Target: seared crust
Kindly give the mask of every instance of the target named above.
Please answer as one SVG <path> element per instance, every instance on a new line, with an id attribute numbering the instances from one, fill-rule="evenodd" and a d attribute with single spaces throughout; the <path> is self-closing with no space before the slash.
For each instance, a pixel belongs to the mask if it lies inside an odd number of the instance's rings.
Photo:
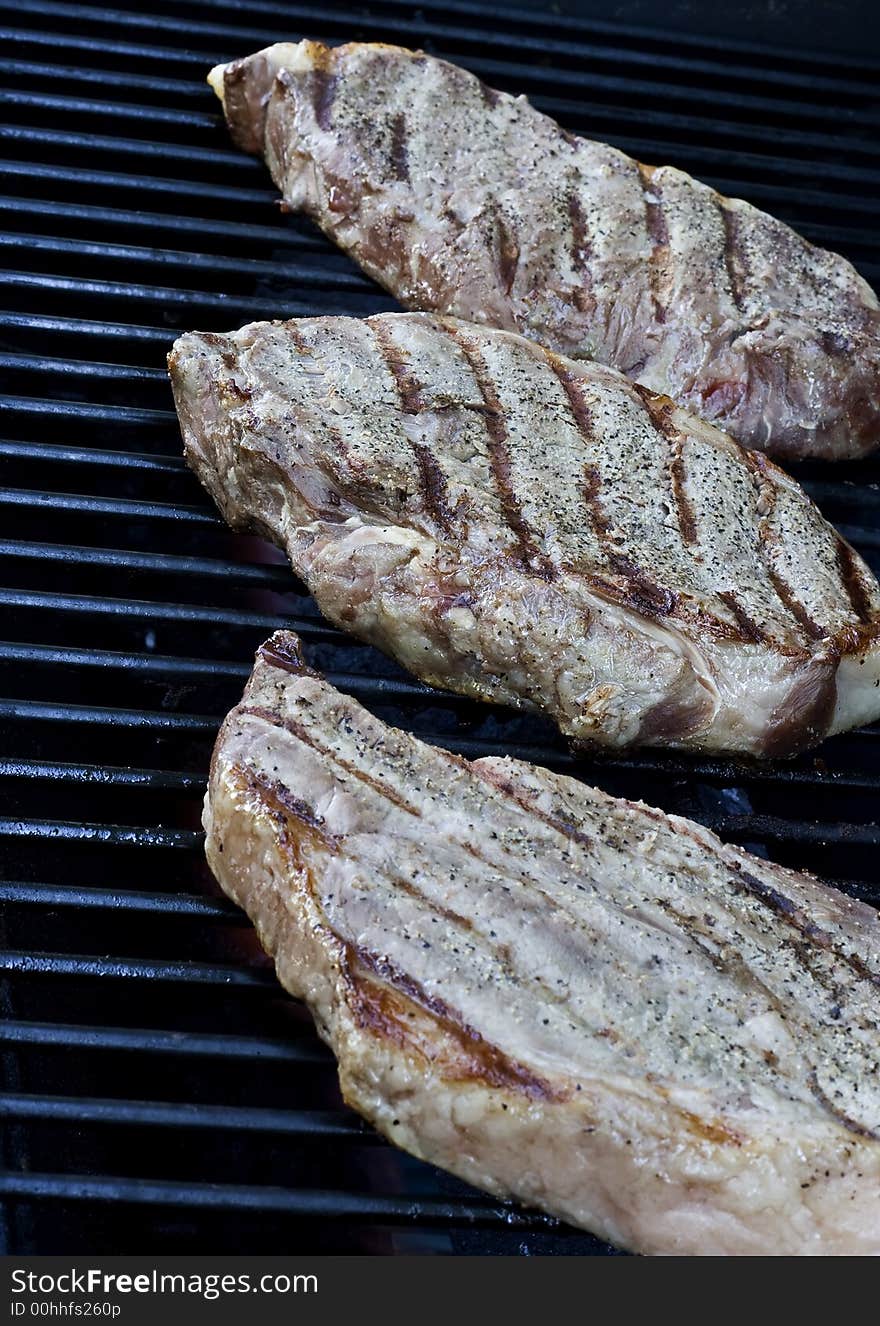
<path id="1" fill-rule="evenodd" d="M 307 670 L 299 671 L 295 637 L 279 634 L 261 652 L 242 702 L 228 717 L 217 741 L 205 809 L 208 861 L 226 892 L 248 910 L 286 988 L 306 1001 L 337 1057 L 345 1099 L 398 1145 L 500 1196 L 513 1196 L 638 1251 L 652 1254 L 880 1254 L 880 931 L 875 913 L 818 882 L 726 846 L 704 828 L 516 761 L 491 759 L 471 763 L 386 726 Z"/>
<path id="2" fill-rule="evenodd" d="M 282 545 L 330 620 L 389 651 L 424 680 L 485 699 L 543 710 L 578 742 L 621 747 L 637 743 L 781 756 L 880 715 L 880 590 L 869 570 L 789 477 L 764 458 L 604 366 L 566 360 L 514 334 L 417 314 L 253 324 L 229 336 L 193 333 L 178 340 L 169 363 L 188 459 L 232 525 L 255 529 Z"/>
<path id="3" fill-rule="evenodd" d="M 304 211 L 405 305 L 519 331 L 571 357 L 595 358 L 717 423 L 740 441 L 778 456 L 856 457 L 880 443 L 880 309 L 874 294 L 845 259 L 812 246 L 783 224 L 743 201 L 725 198 L 675 168 L 643 166 L 607 145 L 573 137 L 522 99 L 495 92 L 461 69 L 416 51 L 357 43 L 333 49 L 308 41 L 277 45 L 211 72 L 234 138 L 245 150 L 263 154 L 288 208 Z"/>

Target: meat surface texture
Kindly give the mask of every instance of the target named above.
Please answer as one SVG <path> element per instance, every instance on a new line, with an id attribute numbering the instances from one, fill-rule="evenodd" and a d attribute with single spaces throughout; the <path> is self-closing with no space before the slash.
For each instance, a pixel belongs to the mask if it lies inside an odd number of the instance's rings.
<path id="1" fill-rule="evenodd" d="M 740 441 L 778 456 L 842 458 L 863 455 L 880 444 L 880 309 L 876 296 L 845 259 L 810 245 L 787 226 L 743 201 L 726 198 L 673 167 L 644 167 L 613 147 L 573 136 L 521 98 L 495 92 L 472 75 L 439 59 L 386 45 L 353 44 L 334 49 L 307 41 L 275 46 L 212 71 L 209 80 L 222 100 L 233 137 L 244 150 L 263 155 L 288 209 L 303 211 L 408 308 L 436 312 L 523 333 L 559 352 L 608 364 L 720 426 Z"/>
<path id="2" fill-rule="evenodd" d="M 189 333 L 177 341 L 169 364 L 188 459 L 232 526 L 256 531 L 282 545 L 329 620 L 388 651 L 421 679 L 477 698 L 543 711 L 578 743 L 621 747 L 641 743 L 780 757 L 880 714 L 880 588 L 866 566 L 790 478 L 766 459 L 604 366 L 561 358 L 521 336 L 421 314 L 386 314 L 364 321 L 337 317 L 252 325 L 230 335 Z"/>
<path id="3" fill-rule="evenodd" d="M 224 723 L 215 748 L 204 817 L 209 864 L 224 890 L 249 913 L 286 989 L 306 1001 L 337 1058 L 345 1100 L 399 1146 L 500 1197 L 512 1196 L 630 1249 L 650 1254 L 879 1254 L 880 1246 L 880 930 L 876 912 L 811 878 L 753 857 L 695 824 L 512 759 L 467 761 L 384 724 L 302 665 L 296 636 L 280 632 L 262 647 L 242 701 Z"/>

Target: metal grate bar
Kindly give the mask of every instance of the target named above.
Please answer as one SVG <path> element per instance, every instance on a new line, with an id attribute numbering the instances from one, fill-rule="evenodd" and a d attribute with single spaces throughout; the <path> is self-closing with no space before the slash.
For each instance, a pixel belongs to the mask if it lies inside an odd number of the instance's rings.
<path id="1" fill-rule="evenodd" d="M 344 259 L 327 252 L 317 234 L 271 224 L 271 214 L 265 225 L 247 224 L 140 211 L 86 204 L 55 204 L 43 199 L 38 200 L 16 197 L 0 198 L 0 215 L 25 215 L 44 225 L 50 218 L 65 226 L 77 221 L 86 222 L 92 229 L 97 225 L 105 225 L 117 234 L 129 228 L 165 231 L 193 237 L 203 251 L 206 236 L 213 236 L 225 245 L 231 243 L 238 245 L 246 240 L 265 247 L 288 247 L 320 254 L 325 263 L 336 263 L 344 271 Z M 167 344 L 167 329 L 160 329 Z M 272 268 L 273 274 L 278 273 L 276 263 Z"/>
<path id="2" fill-rule="evenodd" d="M 647 48 L 654 52 L 668 48 L 677 58 L 690 49 L 702 54 L 742 54 L 756 64 L 770 62 L 771 70 L 791 66 L 803 69 L 818 67 L 827 74 L 828 58 L 805 50 L 790 51 L 746 39 L 731 39 L 704 33 L 684 33 L 581 16 L 553 15 L 549 25 L 546 14 L 470 0 L 425 0 L 413 18 L 410 0 L 384 0 L 371 11 L 387 32 L 402 13 L 404 22 L 436 21 L 433 16 L 438 12 L 444 24 L 471 37 L 476 30 L 475 19 L 485 20 L 489 44 L 504 43 L 509 35 L 523 31 L 563 43 L 561 51 L 587 51 L 597 39 L 603 47 L 612 39 L 625 52 Z M 248 6 L 248 17 L 259 15 L 276 38 L 290 31 L 283 23 L 328 22 L 328 9 L 312 4 L 292 4 L 257 0 Z M 235 20 L 241 20 L 241 8 L 232 0 L 190 0 L 182 7 L 188 21 L 202 10 L 214 24 L 219 12 Z M 834 56 L 835 65 L 843 70 L 861 70 L 867 75 L 878 69 L 878 61 L 868 56 Z M 364 24 L 365 13 L 354 5 L 335 13 L 347 32 L 352 24 Z M 167 1 L 161 6 L 176 17 L 181 11 L 181 4 Z M 462 17 L 460 24 L 450 24 L 449 15 Z M 505 21 L 503 33 L 497 31 L 501 15 Z M 236 25 L 235 32 L 248 31 Z"/>
<path id="3" fill-rule="evenodd" d="M 466 1224 L 524 1230 L 551 1230 L 563 1236 L 577 1237 L 575 1231 L 565 1230 L 552 1219 L 478 1197 L 453 1202 L 422 1198 L 379 1197 L 372 1194 L 238 1185 L 216 1185 L 78 1175 L 24 1174 L 0 1172 L 0 1194 L 42 1200 L 99 1201 L 220 1210 L 284 1213 L 302 1218 L 362 1222 L 445 1227 Z"/>
<path id="4" fill-rule="evenodd" d="M 11 311 L 0 311 L 0 328 L 22 332 L 54 333 L 72 338 L 88 338 L 81 342 L 84 348 L 90 348 L 90 343 L 100 338 L 112 340 L 118 350 L 122 350 L 124 342 L 133 342 L 141 353 L 149 354 L 154 346 L 161 348 L 162 357 L 167 352 L 169 336 L 166 328 L 122 323 L 100 322 L 78 318 Z"/>
<path id="5" fill-rule="evenodd" d="M 727 58 L 714 59 L 655 50 L 646 53 L 633 46 L 620 48 L 606 44 L 597 45 L 571 34 L 562 40 L 543 31 L 542 53 L 563 60 L 617 63 L 628 69 L 634 66 L 681 75 L 708 75 L 731 83 L 742 77 L 753 81 L 759 71 L 742 67 L 727 51 Z M 144 15 L 116 10 L 113 15 L 113 29 L 166 34 L 174 41 L 193 40 L 264 44 L 280 39 L 278 21 L 269 26 L 232 25 L 194 19 L 190 13 Z M 439 22 L 423 10 L 416 21 L 401 17 L 383 18 L 383 30 L 401 37 L 428 37 L 441 41 L 449 38 L 483 49 L 518 52 L 531 59 L 534 48 L 530 39 L 512 31 L 498 31 L 497 22 L 485 28 L 450 24 L 448 20 Z M 869 80 L 861 84 L 855 75 L 835 77 L 826 70 L 803 72 L 778 66 L 773 70 L 775 83 L 783 96 L 792 87 L 847 96 L 872 96 L 873 85 Z M 22 8 L 7 4 L 0 6 L 0 12 L 9 11 L 16 19 L 26 13 L 47 19 L 56 18 L 73 28 L 81 20 L 90 31 L 108 19 L 104 8 L 53 3 L 49 0 L 23 0 Z M 317 6 L 296 6 L 286 10 L 284 34 L 290 33 L 292 24 L 317 24 L 346 32 L 363 22 L 363 16 L 355 10 L 329 12 Z M 155 49 L 139 44 L 131 49 L 140 56 Z M 189 58 L 202 60 L 201 54 Z"/>
<path id="6" fill-rule="evenodd" d="M 344 1138 L 366 1145 L 377 1145 L 380 1141 L 378 1135 L 365 1127 L 355 1116 L 337 1111 L 281 1110 L 208 1105 L 177 1101 L 168 1103 L 81 1097 L 64 1097 L 0 1092 L 0 1117 L 12 1120 L 36 1120 L 54 1123 L 73 1123 L 79 1126 L 100 1124 L 181 1129 L 210 1129 L 218 1131 L 271 1133 L 315 1141 Z"/>
<path id="7" fill-rule="evenodd" d="M 151 622 L 180 622 L 255 628 L 265 635 L 282 627 L 292 629 L 305 638 L 339 641 L 340 632 L 319 621 L 303 620 L 290 615 L 274 616 L 218 607 L 55 593 L 46 591 L 0 590 L 0 605 L 8 607 L 23 607 L 70 613 L 131 618 Z"/>
<path id="8" fill-rule="evenodd" d="M 290 591 L 293 585 L 291 572 L 278 564 L 247 564 L 173 554 L 149 553 L 61 544 L 43 544 L 22 540 L 0 539 L 0 557 L 27 558 L 40 561 L 103 567 L 127 571 L 142 571 L 179 576 L 218 578 L 231 582 L 241 581 Z"/>
<path id="9" fill-rule="evenodd" d="M 74 512 L 92 515 L 110 515 L 127 520 L 146 519 L 215 526 L 221 525 L 220 518 L 214 509 L 207 507 L 178 506 L 159 502 L 142 502 L 119 498 L 99 498 L 86 495 L 0 488 L 0 508 L 17 506 L 61 512 Z"/>
<path id="10" fill-rule="evenodd" d="M 108 77 L 106 69 L 90 68 L 84 64 L 62 65 L 48 59 L 35 61 L 4 57 L 0 62 L 0 77 L 10 81 L 32 81 L 43 87 L 55 79 L 67 86 L 81 83 L 99 86 L 102 91 L 106 91 Z M 128 70 L 123 87 L 115 86 L 114 92 L 142 92 L 171 100 L 204 100 L 204 85 L 191 79 L 172 79 L 139 73 Z"/>
<path id="11" fill-rule="evenodd" d="M 119 381 L 131 386 L 143 382 L 161 384 L 164 393 L 167 378 L 158 368 L 97 362 L 90 360 L 61 358 L 56 356 L 50 357 L 0 351 L 0 370 L 12 373 L 41 372 L 60 377 L 76 377 L 99 378 L 105 381 Z"/>
<path id="12" fill-rule="evenodd" d="M 44 112 L 127 122 L 135 129 L 154 125 L 196 129 L 215 127 L 218 114 L 182 108 L 170 110 L 160 106 L 82 96 L 58 95 L 44 91 L 46 82 L 56 77 L 67 86 L 77 81 L 106 84 L 106 73 L 78 67 L 31 64 L 19 61 L 0 61 L 0 76 L 19 77 L 27 74 L 42 87 L 40 92 L 0 92 L 0 106 Z M 712 141 L 735 143 L 739 153 L 745 144 L 766 145 L 768 159 L 782 146 L 795 149 L 792 165 L 798 160 L 796 149 L 865 157 L 873 162 L 876 152 L 871 139 L 828 131 L 776 127 L 754 123 L 735 128 L 721 120 L 712 125 Z M 707 129 L 705 116 L 665 111 L 659 104 L 649 112 L 624 105 L 616 106 L 611 116 L 606 105 L 559 97 L 540 97 L 541 108 L 558 120 L 574 119 L 581 125 L 613 124 L 613 134 L 619 133 L 621 124 L 638 126 L 640 142 L 653 129 L 705 136 Z M 203 95 L 202 85 L 134 76 L 131 91 L 141 87 L 158 92 L 179 91 L 190 98 Z M 597 129 L 591 129 L 588 136 L 599 137 Z M 675 152 L 681 151 L 681 143 L 675 143 Z M 687 143 L 691 152 L 698 145 Z"/>
<path id="13" fill-rule="evenodd" d="M 243 923 L 245 915 L 226 899 L 214 899 L 196 895 L 138 891 L 113 888 L 96 888 L 15 881 L 0 881 L 0 901 L 19 906 L 64 907 L 158 915 L 169 918 L 196 918 L 228 922 Z"/>
<path id="14" fill-rule="evenodd" d="M 229 172 L 232 182 L 238 176 L 263 179 L 263 173 L 257 160 L 227 148 L 190 146 L 186 144 L 156 142 L 105 135 L 82 134 L 67 130 L 24 125 L 0 124 L 0 143 L 30 148 L 41 146 L 60 154 L 86 152 L 90 155 L 107 152 L 117 156 L 130 156 L 146 164 L 151 158 L 161 161 L 163 168 L 175 165 L 190 171 L 198 164 L 209 165 L 221 179 Z"/>
<path id="15" fill-rule="evenodd" d="M 54 461 L 63 463 L 86 464 L 127 471 L 141 471 L 153 474 L 177 474 L 186 473 L 185 463 L 181 457 L 131 452 L 118 452 L 83 446 L 65 446 L 42 442 L 28 442 L 0 439 L 0 455 L 12 459 L 25 459 L 45 463 Z"/>
<path id="16" fill-rule="evenodd" d="M 48 722 L 123 728 L 143 728 L 165 731 L 199 732 L 209 735 L 217 731 L 218 723 L 215 717 L 167 712 L 155 712 L 106 707 L 75 705 L 56 705 L 51 702 L 33 701 L 0 700 L 0 718 L 21 720 L 29 722 Z"/>
<path id="17" fill-rule="evenodd" d="M 145 284 L 7 270 L 0 270 L 0 290 L 35 293 L 45 291 L 99 301 L 114 300 L 127 304 L 137 301 L 165 311 L 167 317 L 173 307 L 176 317 L 174 325 L 182 327 L 182 315 L 187 314 L 187 320 L 222 314 L 224 324 L 231 329 L 237 322 L 262 318 L 270 319 L 279 315 L 279 300 L 253 296 L 241 297 L 214 295 L 208 292 Z M 308 316 L 309 305 L 295 299 L 285 299 L 280 310 L 285 317 Z M 374 302 L 356 310 L 361 314 L 376 312 L 390 305 L 390 300 L 378 292 L 367 297 Z M 330 309 L 343 307 L 344 299 L 340 297 Z M 328 290 L 333 285 L 327 280 Z"/>
<path id="18" fill-rule="evenodd" d="M 43 840 L 98 843 L 114 847 L 133 847 L 141 851 L 155 848 L 180 850 L 188 852 L 202 851 L 203 835 L 200 831 L 152 826 L 134 826 L 0 817 L 0 839 L 17 837 Z"/>
<path id="19" fill-rule="evenodd" d="M 96 1027 L 57 1023 L 26 1022 L 12 1020 L 0 1022 L 0 1044 L 114 1053 L 163 1055 L 223 1060 L 230 1059 L 329 1065 L 335 1064 L 329 1051 L 315 1039 L 301 1043 L 289 1037 L 275 1039 L 253 1035 L 245 1036 L 223 1033 L 201 1033 L 177 1030 L 119 1027 Z"/>
<path id="20" fill-rule="evenodd" d="M 174 770 L 156 770 L 30 760 L 0 759 L 0 777 L 39 779 L 54 783 L 71 783 L 75 785 L 98 785 L 185 793 L 191 791 L 202 795 L 204 791 L 204 775 Z"/>
<path id="21" fill-rule="evenodd" d="M 254 204 L 255 210 L 270 208 L 277 201 L 277 192 L 270 187 L 246 188 L 231 183 L 212 183 L 191 179 L 178 179 L 98 169 L 85 165 L 81 168 L 39 162 L 7 160 L 0 159 L 0 175 L 18 179 L 21 184 L 35 185 L 46 182 L 57 188 L 65 184 L 77 186 L 84 192 L 106 190 L 110 192 L 129 191 L 135 196 L 147 194 L 171 195 L 177 208 L 185 200 L 191 198 L 202 204 L 210 202 L 234 207 L 245 204 Z M 269 211 L 269 220 L 274 222 L 274 213 Z"/>
<path id="22" fill-rule="evenodd" d="M 22 976 L 56 976 L 242 987 L 273 995 L 280 993 L 274 974 L 267 969 L 228 964 L 150 959 L 140 959 L 2 950 L 0 954 L 0 971 Z"/>
<path id="23" fill-rule="evenodd" d="M 122 102 L 58 95 L 45 92 L 31 93 L 22 91 L 8 92 L 0 89 L 0 108 L 21 109 L 42 112 L 50 111 L 58 115 L 95 115 L 105 121 L 119 120 L 132 122 L 136 125 L 186 127 L 198 129 L 212 129 L 217 121 L 216 115 L 203 111 L 170 109 Z"/>
<path id="24" fill-rule="evenodd" d="M 8 236 L 0 235 L 0 248 L 11 248 L 24 254 L 50 254 L 55 262 L 68 257 L 79 259 L 93 257 L 133 266 L 145 264 L 158 269 L 182 269 L 190 280 L 195 274 L 202 273 L 213 282 L 224 275 L 243 279 L 277 276 L 278 263 L 250 258 L 228 259 L 220 256 L 137 246 L 94 242 L 16 233 Z M 360 291 L 376 289 L 374 283 L 362 274 L 343 265 L 340 260 L 322 254 L 316 264 L 314 258 L 308 264 L 285 260 L 285 279 L 308 288 L 320 289 L 330 281 L 335 289 Z"/>
<path id="25" fill-rule="evenodd" d="M 126 429 L 145 431 L 149 434 L 160 430 L 166 435 L 172 426 L 173 414 L 165 410 L 153 410 L 76 401 L 65 401 L 15 396 L 7 396 L 0 404 L 0 417 L 13 418 L 17 416 L 31 417 L 42 420 L 55 417 L 66 423 L 72 420 L 81 421 L 85 424 L 112 424 L 123 436 Z"/>

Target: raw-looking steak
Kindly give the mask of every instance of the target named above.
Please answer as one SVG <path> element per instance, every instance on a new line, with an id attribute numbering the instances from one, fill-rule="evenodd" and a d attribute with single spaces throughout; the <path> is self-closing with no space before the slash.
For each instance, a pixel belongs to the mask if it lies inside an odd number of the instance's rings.
<path id="1" fill-rule="evenodd" d="M 880 307 L 873 292 L 845 259 L 810 244 L 785 225 L 741 200 L 726 198 L 673 167 L 648 168 L 606 144 L 574 137 L 523 99 L 494 91 L 467 72 L 436 58 L 391 46 L 352 44 L 333 49 L 306 41 L 279 45 L 213 70 L 209 80 L 222 99 L 233 138 L 247 150 L 264 156 L 288 209 L 304 211 L 406 306 L 518 331 L 570 357 L 596 358 L 716 423 L 740 441 L 778 456 L 844 458 L 865 454 L 880 443 Z"/>
<path id="2" fill-rule="evenodd" d="M 296 637 L 281 632 L 264 646 L 242 701 L 228 717 L 217 740 L 205 810 L 208 862 L 225 891 L 247 910 L 287 989 L 309 1003 L 320 1033 L 336 1054 L 345 1099 L 399 1146 L 498 1196 L 513 1196 L 633 1250 L 657 1254 L 880 1255 L 880 924 L 874 911 L 813 879 L 748 855 L 699 826 L 519 761 L 493 758 L 469 762 L 387 726 L 301 664 Z"/>
<path id="3" fill-rule="evenodd" d="M 230 335 L 189 333 L 177 341 L 169 363 L 188 460 L 233 526 L 254 529 L 282 545 L 328 619 L 388 651 L 420 678 L 475 697 L 543 711 L 580 744 L 660 745 L 781 756 L 880 715 L 880 587 L 860 558 L 823 518 L 796 483 L 765 458 L 603 365 L 564 359 L 520 336 L 421 314 L 387 314 L 369 319 L 329 318 L 252 325 Z"/>

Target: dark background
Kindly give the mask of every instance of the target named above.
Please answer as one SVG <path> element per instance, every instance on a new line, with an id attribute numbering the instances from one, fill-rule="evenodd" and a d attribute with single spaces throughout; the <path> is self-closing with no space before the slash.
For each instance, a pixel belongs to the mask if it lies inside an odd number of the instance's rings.
<path id="1" fill-rule="evenodd" d="M 665 29 L 685 36 L 714 36 L 728 40 L 742 40 L 874 59 L 880 52 L 880 3 L 876 0 L 748 0 L 669 0 L 608 0 L 558 0 L 551 4 L 536 4 L 534 0 L 507 0 L 508 5 L 538 14 L 542 12 L 590 20 Z"/>

